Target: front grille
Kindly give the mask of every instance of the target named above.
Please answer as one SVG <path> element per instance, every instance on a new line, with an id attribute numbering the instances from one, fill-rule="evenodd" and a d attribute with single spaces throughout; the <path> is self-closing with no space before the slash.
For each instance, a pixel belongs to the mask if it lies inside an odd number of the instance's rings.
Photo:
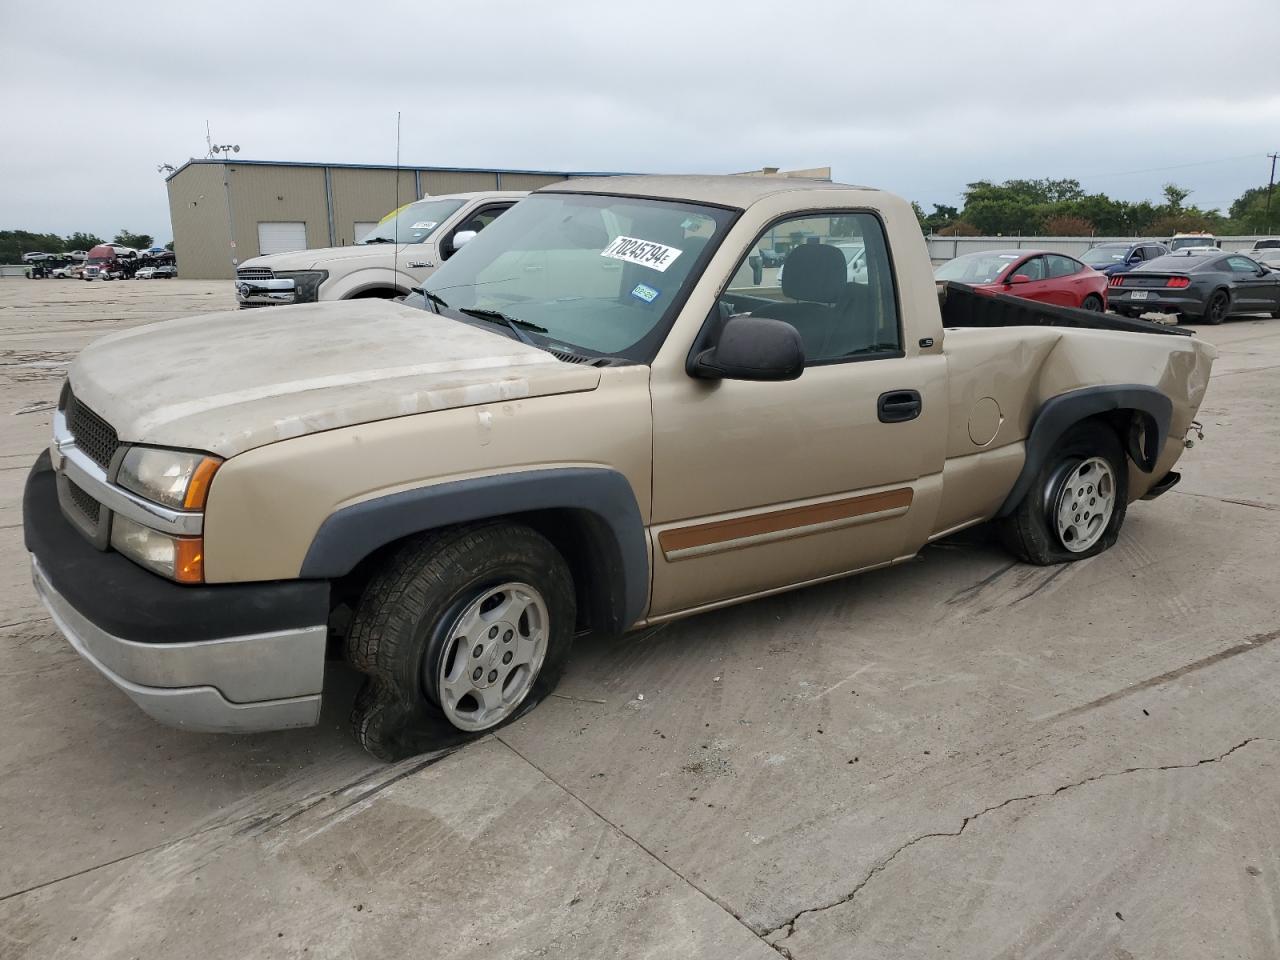
<path id="1" fill-rule="evenodd" d="M 84 516 L 94 524 L 98 522 L 101 508 L 99 502 L 72 481 L 67 481 L 71 500 Z"/>
<path id="2" fill-rule="evenodd" d="M 87 456 L 104 469 L 108 468 L 114 455 L 121 443 L 114 428 L 86 406 L 79 402 L 75 396 L 68 391 L 64 412 L 68 429 L 78 446 Z"/>
<path id="3" fill-rule="evenodd" d="M 237 279 L 244 280 L 269 280 L 274 278 L 273 270 L 269 268 L 241 268 L 237 270 Z"/>

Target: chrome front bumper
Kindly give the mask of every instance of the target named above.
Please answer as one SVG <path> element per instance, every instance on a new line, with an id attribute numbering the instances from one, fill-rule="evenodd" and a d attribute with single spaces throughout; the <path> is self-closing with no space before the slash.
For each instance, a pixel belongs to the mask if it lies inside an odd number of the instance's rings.
<path id="1" fill-rule="evenodd" d="M 194 731 L 247 733 L 311 726 L 318 722 L 321 704 L 327 629 L 324 624 L 300 629 L 195 642 L 139 643 L 112 635 L 85 618 L 53 586 L 33 555 L 33 583 L 53 620 L 79 654 L 153 718 L 165 724 Z"/>
<path id="2" fill-rule="evenodd" d="M 297 289 L 294 279 L 236 279 L 236 293 L 239 306 L 243 308 L 291 304 L 297 302 Z"/>

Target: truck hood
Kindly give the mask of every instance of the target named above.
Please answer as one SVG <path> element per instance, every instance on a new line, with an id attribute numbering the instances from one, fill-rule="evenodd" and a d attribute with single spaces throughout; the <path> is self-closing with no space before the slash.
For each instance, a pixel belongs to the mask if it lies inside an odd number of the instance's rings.
<path id="1" fill-rule="evenodd" d="M 422 243 L 396 245 L 390 243 L 360 244 L 338 247 L 312 249 L 255 257 L 240 263 L 239 268 L 267 268 L 277 271 L 324 269 L 329 262 L 339 260 L 349 263 L 365 260 L 380 260 L 390 266 L 393 259 L 416 253 L 426 256 L 434 255 L 434 244 L 429 241 Z"/>
<path id="2" fill-rule="evenodd" d="M 491 331 L 391 301 L 366 299 L 209 314 L 158 323 L 108 336 L 85 349 L 71 366 L 68 379 L 77 398 L 113 426 L 122 441 L 202 450 L 229 457 L 258 446 L 311 433 L 416 413 L 595 389 L 601 376 L 597 368 L 561 362 L 546 352 L 511 339 L 497 328 Z"/>

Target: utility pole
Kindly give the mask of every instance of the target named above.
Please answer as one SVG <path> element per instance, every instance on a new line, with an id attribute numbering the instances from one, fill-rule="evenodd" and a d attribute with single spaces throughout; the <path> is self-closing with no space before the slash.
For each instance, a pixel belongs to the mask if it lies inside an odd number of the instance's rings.
<path id="1" fill-rule="evenodd" d="M 230 153 L 239 153 L 241 147 L 237 144 L 213 144 L 210 139 L 209 151 L 211 157 L 217 154 L 221 154 L 223 159 L 224 177 L 224 188 L 226 203 L 231 254 L 232 274 L 234 279 L 238 266 L 238 252 L 236 248 L 235 231 L 229 174 Z"/>
<path id="2" fill-rule="evenodd" d="M 1274 153 L 1268 156 L 1271 160 L 1271 170 L 1267 194 L 1266 211 L 1266 233 L 1271 234 L 1271 199 L 1275 177 L 1275 173 L 1277 158 L 1280 154 Z"/>

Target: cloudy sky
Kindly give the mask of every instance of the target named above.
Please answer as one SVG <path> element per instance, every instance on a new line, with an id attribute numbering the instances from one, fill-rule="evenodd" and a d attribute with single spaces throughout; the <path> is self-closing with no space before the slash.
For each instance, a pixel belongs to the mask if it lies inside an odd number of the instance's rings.
<path id="1" fill-rule="evenodd" d="M 5 0 L 0 29 L 0 79 L 7 94 L 0 145 L 0 227 L 65 233 L 84 228 L 109 237 L 121 227 L 171 238 L 165 190 L 156 165 L 204 156 L 206 119 L 216 141 L 240 143 L 242 159 L 393 163 L 396 111 L 403 113 L 403 160 L 424 165 L 656 172 L 728 172 L 765 166 L 832 166 L 836 180 L 880 186 L 925 203 L 956 203 L 965 183 L 978 178 L 1077 177 L 1089 189 L 1128 199 L 1154 197 L 1170 179 L 1193 189 L 1191 203 L 1224 208 L 1245 189 L 1267 182 L 1267 153 L 1280 149 L 1280 0 L 1122 0 L 1072 0 L 1066 3 L 912 0 L 791 3 L 717 0 L 525 3 L 502 0 L 325 3 L 142 3 L 76 8 Z"/>

